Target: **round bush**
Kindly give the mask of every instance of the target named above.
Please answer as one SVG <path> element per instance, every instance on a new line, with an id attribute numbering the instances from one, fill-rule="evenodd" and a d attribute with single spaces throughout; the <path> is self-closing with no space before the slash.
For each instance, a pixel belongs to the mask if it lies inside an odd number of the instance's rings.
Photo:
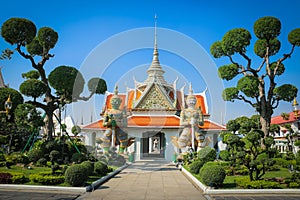
<path id="1" fill-rule="evenodd" d="M 33 148 L 33 149 L 29 151 L 27 155 L 29 159 L 30 162 L 34 162 L 34 163 L 38 161 L 39 159 L 43 157 L 43 153 L 42 150 L 41 150 L 37 148 Z"/>
<path id="2" fill-rule="evenodd" d="M 108 172 L 108 167 L 104 162 L 100 161 L 99 161 L 95 163 L 94 166 L 94 171 L 96 174 L 103 175 L 103 176 L 107 174 Z"/>
<path id="3" fill-rule="evenodd" d="M 80 164 L 86 168 L 86 173 L 88 173 L 88 175 L 92 175 L 94 171 L 94 167 L 92 162 L 88 161 L 85 161 Z"/>
<path id="4" fill-rule="evenodd" d="M 40 158 L 37 162 L 37 166 L 47 166 L 47 160 L 44 158 Z"/>
<path id="5" fill-rule="evenodd" d="M 222 150 L 224 151 L 220 151 L 220 155 L 219 156 L 221 160 L 225 161 L 229 161 L 230 159 L 230 153 L 226 150 Z"/>
<path id="6" fill-rule="evenodd" d="M 71 185 L 72 186 L 84 186 L 84 184 L 88 179 L 88 174 L 86 172 L 86 168 L 83 166 L 79 164 L 75 164 L 77 165 L 73 165 L 69 167 L 68 167 L 65 173 L 65 182 Z"/>
<path id="7" fill-rule="evenodd" d="M 204 164 L 204 166 L 200 169 L 200 173 L 199 174 L 202 181 L 205 185 L 213 187 L 217 187 L 222 186 L 224 180 L 226 175 L 225 171 L 223 167 L 217 164 L 213 164 L 209 162 L 209 163 Z"/>
<path id="8" fill-rule="evenodd" d="M 82 154 L 78 153 L 74 153 L 72 156 L 71 161 L 77 164 L 78 164 L 86 160 L 86 156 Z"/>
<path id="9" fill-rule="evenodd" d="M 215 149 L 212 148 L 207 146 L 208 147 L 206 147 L 202 149 L 198 152 L 198 158 L 202 161 L 206 162 L 213 161 L 216 159 L 216 154 L 217 156 Z"/>
<path id="10" fill-rule="evenodd" d="M 189 168 L 191 173 L 198 174 L 201 168 L 204 164 L 204 162 L 199 160 L 197 160 L 193 162 L 189 165 Z"/>

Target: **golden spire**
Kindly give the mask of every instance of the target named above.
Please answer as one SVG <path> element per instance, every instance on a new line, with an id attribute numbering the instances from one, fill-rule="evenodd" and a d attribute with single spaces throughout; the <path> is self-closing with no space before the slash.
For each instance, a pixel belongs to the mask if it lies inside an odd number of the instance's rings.
<path id="1" fill-rule="evenodd" d="M 298 106 L 298 101 L 297 103 L 296 96 L 293 101 L 292 107 L 293 106 Z"/>
<path id="2" fill-rule="evenodd" d="M 157 33 L 157 15 L 155 15 L 154 18 L 154 45 L 153 56 L 151 64 L 147 71 L 148 77 L 148 78 L 143 82 L 147 84 L 152 83 L 156 80 L 157 81 L 160 83 L 164 84 L 168 84 L 167 83 L 164 78 L 163 75 L 165 73 L 160 64 L 158 56 L 159 56 L 158 50 Z M 156 79 L 154 78 L 156 75 Z"/>

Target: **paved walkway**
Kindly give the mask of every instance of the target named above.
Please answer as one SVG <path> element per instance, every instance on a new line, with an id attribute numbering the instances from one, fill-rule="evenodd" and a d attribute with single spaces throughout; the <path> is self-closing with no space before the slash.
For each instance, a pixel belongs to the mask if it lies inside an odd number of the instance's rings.
<path id="1" fill-rule="evenodd" d="M 159 200 L 166 199 L 198 200 L 207 200 L 198 189 L 172 164 L 158 159 L 154 159 L 156 160 L 136 162 L 131 165 L 127 168 L 94 191 L 86 194 L 77 199 L 92 200 L 103 200 L 128 199 L 132 200 L 145 199 Z"/>

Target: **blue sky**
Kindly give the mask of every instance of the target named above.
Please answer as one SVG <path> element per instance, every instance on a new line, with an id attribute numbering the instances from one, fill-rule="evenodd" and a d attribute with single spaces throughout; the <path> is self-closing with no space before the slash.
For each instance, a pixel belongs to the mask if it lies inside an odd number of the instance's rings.
<path id="1" fill-rule="evenodd" d="M 0 13 L 0 24 L 12 17 L 20 17 L 32 20 L 38 28 L 45 26 L 52 27 L 59 35 L 59 40 L 55 48 L 50 52 L 56 55 L 45 66 L 48 73 L 57 66 L 64 65 L 73 66 L 88 73 L 96 74 L 98 68 L 104 72 L 99 74 L 107 81 L 109 91 L 112 91 L 116 82 L 120 84 L 120 92 L 125 92 L 125 84 L 132 88 L 133 81 L 131 76 L 135 76 L 136 80 L 142 82 L 146 77 L 145 71 L 151 62 L 152 54 L 151 44 L 153 43 L 153 35 L 148 33 L 152 31 L 154 24 L 154 15 L 157 14 L 158 38 L 158 48 L 163 47 L 160 51 L 160 61 L 166 72 L 165 76 L 168 82 L 172 83 L 179 74 L 178 88 L 187 82 L 192 82 L 195 92 L 201 92 L 208 86 L 208 101 L 213 120 L 220 122 L 225 122 L 230 119 L 243 115 L 250 116 L 256 113 L 251 107 L 243 103 L 226 103 L 221 100 L 221 94 L 217 95 L 221 88 L 235 85 L 235 83 L 221 81 L 222 87 L 210 83 L 207 78 L 213 78 L 218 82 L 218 78 L 216 74 L 216 67 L 229 63 L 227 59 L 214 59 L 209 54 L 209 50 L 212 43 L 220 39 L 228 30 L 241 27 L 249 30 L 252 35 L 252 44 L 254 44 L 256 38 L 253 33 L 253 24 L 259 18 L 265 16 L 274 16 L 280 19 L 282 23 L 282 30 L 279 38 L 283 44 L 279 56 L 291 50 L 287 38 L 289 31 L 296 28 L 300 28 L 299 2 L 295 0 L 280 1 L 268 0 L 261 1 L 257 0 L 245 1 L 233 0 L 221 1 L 213 0 L 209 1 L 195 0 L 179 1 L 175 0 L 169 1 L 144 0 L 110 1 L 35 1 L 31 0 L 25 1 L 11 0 L 1 4 Z M 0 66 L 3 66 L 2 72 L 6 83 L 9 83 L 10 87 L 17 89 L 22 81 L 21 73 L 31 70 L 30 63 L 24 60 L 15 54 L 11 61 L 0 61 Z M 84 115 L 84 121 L 89 122 L 92 114 L 93 119 L 99 118 L 99 113 L 102 106 L 103 96 L 98 96 L 91 101 L 92 106 L 83 104 L 75 104 L 67 113 L 73 115 L 78 123 L 81 119 L 80 114 Z M 285 74 L 277 79 L 279 84 L 290 83 L 300 88 L 299 70 L 300 66 L 300 49 L 296 48 L 292 58 L 285 62 L 286 68 Z M 116 42 L 118 38 L 124 35 L 131 36 L 125 45 L 133 48 L 109 61 L 107 66 L 90 65 L 90 69 L 86 66 L 92 57 L 103 59 L 105 55 L 112 56 L 124 44 Z M 209 55 L 215 65 L 207 73 L 194 66 L 190 60 L 179 54 L 180 50 L 191 55 L 197 56 L 199 51 L 199 60 L 204 59 Z M 291 103 L 282 102 L 274 115 L 291 111 Z M 261 61 L 253 54 L 252 45 L 247 49 L 255 65 Z M 188 45 L 181 41 L 186 39 L 199 46 L 188 50 Z M 11 47 L 0 37 L 0 50 Z M 183 40 L 178 41 L 173 38 L 168 38 L 168 33 L 175 36 L 183 36 Z M 136 36 L 133 35 L 141 30 L 146 30 L 145 34 Z M 103 49 L 106 44 L 111 44 L 112 49 Z M 141 42 L 140 46 L 135 46 L 136 41 Z M 209 66 L 204 64 L 204 68 Z"/>

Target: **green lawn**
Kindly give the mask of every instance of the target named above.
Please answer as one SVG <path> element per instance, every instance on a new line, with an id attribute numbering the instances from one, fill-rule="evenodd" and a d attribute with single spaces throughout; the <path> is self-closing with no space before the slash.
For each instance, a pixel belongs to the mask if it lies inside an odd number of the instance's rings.
<path id="1" fill-rule="evenodd" d="M 21 166 L 17 166 L 13 165 L 10 169 L 8 169 L 5 167 L 0 167 L 0 172 L 13 172 L 22 173 L 28 178 L 30 174 L 37 174 L 41 172 L 52 172 L 51 168 L 47 167 L 32 167 L 31 169 L 25 168 Z M 101 176 L 92 175 L 91 177 L 90 175 L 88 182 L 87 180 L 87 184 L 90 184 L 95 181 L 101 178 Z M 27 185 L 38 185 L 38 183 L 28 182 L 24 184 Z M 56 186 L 69 186 L 68 184 L 64 183 L 62 184 Z M 110 167 L 114 170 L 118 167 Z"/>
<path id="2" fill-rule="evenodd" d="M 291 174 L 287 168 L 281 168 L 280 171 L 270 171 L 266 172 L 266 174 L 262 177 L 265 178 L 290 178 L 291 176 Z M 226 176 L 224 181 L 223 183 L 223 187 L 220 189 L 239 189 L 236 187 L 235 180 L 238 177 L 249 177 L 249 175 L 245 175 L 243 176 Z M 193 174 L 193 176 L 197 178 L 200 182 L 200 176 L 197 174 Z M 190 172 L 188 168 L 189 167 L 184 166 L 185 169 Z M 282 184 L 282 187 L 285 188 L 286 188 L 286 185 Z"/>
<path id="3" fill-rule="evenodd" d="M 29 177 L 30 174 L 36 174 L 42 172 L 51 172 L 51 168 L 47 167 L 34 167 L 30 169 L 19 166 L 14 165 L 10 167 L 12 168 L 10 169 L 5 168 L 7 167 L 0 167 L 0 172 L 12 172 L 25 173 L 23 174 L 27 177 Z"/>
<path id="4" fill-rule="evenodd" d="M 291 174 L 287 168 L 281 168 L 280 171 L 270 171 L 266 172 L 266 174 L 262 177 L 265 178 L 290 178 L 291 176 Z M 223 184 L 223 188 L 226 189 L 235 189 L 236 187 L 235 183 L 235 179 L 238 177 L 248 177 L 248 175 L 244 175 L 246 176 L 226 176 Z M 283 183 L 282 186 L 283 188 L 287 188 L 286 187 Z"/>

